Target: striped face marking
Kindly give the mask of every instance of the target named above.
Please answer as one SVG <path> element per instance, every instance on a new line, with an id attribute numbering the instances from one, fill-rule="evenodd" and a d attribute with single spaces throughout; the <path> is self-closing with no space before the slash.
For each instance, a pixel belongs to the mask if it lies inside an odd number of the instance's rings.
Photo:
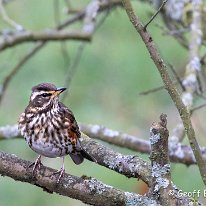
<path id="1" fill-rule="evenodd" d="M 54 101 L 57 101 L 54 99 L 58 99 L 58 96 L 55 96 L 55 91 L 36 91 L 32 92 L 30 99 L 30 104 L 31 104 L 33 108 L 35 108 L 39 111 L 44 110 L 50 106 L 53 105 Z"/>

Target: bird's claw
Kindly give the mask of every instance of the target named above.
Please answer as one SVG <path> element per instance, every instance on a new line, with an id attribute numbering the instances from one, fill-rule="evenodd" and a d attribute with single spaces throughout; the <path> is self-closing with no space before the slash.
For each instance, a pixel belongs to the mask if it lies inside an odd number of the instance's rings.
<path id="1" fill-rule="evenodd" d="M 32 167 L 33 166 L 32 172 L 33 178 L 35 176 L 35 172 L 41 169 L 41 165 L 42 167 L 43 165 L 41 162 L 41 156 L 39 155 L 37 159 L 36 158 L 35 162 L 31 163 L 28 167 Z"/>
<path id="2" fill-rule="evenodd" d="M 65 171 L 64 167 L 63 166 L 61 169 L 56 172 L 55 171 L 52 175 L 60 174 L 59 175 L 57 180 L 57 184 L 59 184 L 60 180 L 64 175 Z"/>

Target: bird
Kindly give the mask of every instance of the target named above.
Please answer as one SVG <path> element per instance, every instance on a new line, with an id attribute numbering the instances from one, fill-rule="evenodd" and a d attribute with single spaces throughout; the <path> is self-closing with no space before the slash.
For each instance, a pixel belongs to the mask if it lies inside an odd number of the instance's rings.
<path id="1" fill-rule="evenodd" d="M 41 161 L 41 157 L 43 156 L 51 158 L 62 157 L 62 162 L 61 169 L 53 174 L 59 174 L 57 181 L 58 184 L 65 172 L 64 161 L 64 156 L 69 155 L 74 163 L 78 165 L 82 163 L 85 158 L 96 163 L 96 159 L 92 156 L 82 147 L 81 142 L 81 133 L 79 127 L 72 111 L 62 103 L 61 103 L 59 98 L 60 94 L 67 89 L 64 87 L 57 88 L 54 84 L 50 83 L 41 83 L 37 85 L 32 87 L 32 92 L 30 98 L 29 103 L 25 110 L 20 116 L 18 123 L 18 128 L 21 134 L 25 139 L 30 148 L 38 154 L 38 156 L 35 162 L 30 165 L 34 165 L 32 170 L 32 174 L 35 175 L 35 173 L 42 165 Z"/>

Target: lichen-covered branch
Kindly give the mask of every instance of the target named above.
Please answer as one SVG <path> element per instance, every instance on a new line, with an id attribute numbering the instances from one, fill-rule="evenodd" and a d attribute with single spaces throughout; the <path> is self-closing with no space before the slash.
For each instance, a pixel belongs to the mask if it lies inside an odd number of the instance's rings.
<path id="1" fill-rule="evenodd" d="M 159 205 L 155 201 L 148 197 L 139 195 L 132 193 L 122 191 L 114 188 L 103 183 L 99 181 L 94 178 L 84 176 L 78 177 L 72 175 L 66 174 L 64 176 L 59 184 L 56 183 L 57 179 L 53 173 L 56 171 L 47 167 L 42 166 L 34 178 L 32 175 L 32 168 L 28 166 L 32 163 L 21 159 L 14 155 L 5 153 L 0 151 L 0 173 L 2 176 L 6 176 L 10 177 L 15 180 L 32 184 L 41 188 L 45 191 L 50 193 L 54 192 L 61 195 L 66 196 L 80 200 L 85 203 L 95 205 L 121 206 L 142 205 Z"/>
<path id="2" fill-rule="evenodd" d="M 101 140 L 115 145 L 133 150 L 138 152 L 145 153 L 149 154 L 150 150 L 150 145 L 149 141 L 142 139 L 139 137 L 134 136 L 124 133 L 114 130 L 108 128 L 100 125 L 95 125 L 79 124 L 81 131 L 89 136 L 89 137 Z M 1 134 L 0 137 L 1 139 Z"/>
<path id="3" fill-rule="evenodd" d="M 136 30 L 141 37 L 153 61 L 156 66 L 165 85 L 165 89 L 167 90 L 177 109 L 179 113 L 181 118 L 192 149 L 197 162 L 202 179 L 205 185 L 206 185 L 206 163 L 201 154 L 201 151 L 195 136 L 195 132 L 192 125 L 190 117 L 190 113 L 188 112 L 187 108 L 182 101 L 180 96 L 172 82 L 167 70 L 167 67 L 156 48 L 156 47 L 152 38 L 150 34 L 149 34 L 147 30 L 145 30 L 143 25 L 139 18 L 136 16 L 132 7 L 130 0 L 122 0 L 123 4 L 123 5 L 130 20 Z"/>
<path id="4" fill-rule="evenodd" d="M 186 49 L 190 48 L 189 47 L 187 38 L 183 35 L 189 31 L 188 27 L 187 29 L 187 24 L 184 20 L 185 15 L 186 17 L 186 8 L 190 3 L 191 0 L 184 0 L 180 1 L 176 0 L 169 0 L 162 10 L 161 9 L 162 19 L 164 21 L 164 25 L 168 28 L 168 32 L 163 26 L 162 28 L 165 34 L 169 35 L 175 38 L 178 42 L 181 45 Z M 153 3 L 156 9 L 162 4 L 162 0 L 152 0 Z"/>
<path id="5" fill-rule="evenodd" d="M 160 117 L 160 122 L 154 122 L 151 127 L 150 130 L 150 136 L 151 150 L 150 157 L 152 168 L 152 186 L 151 191 L 152 191 L 155 198 L 155 199 L 159 200 L 161 204 L 166 206 L 173 205 L 177 205 L 175 204 L 175 200 L 171 197 L 169 192 L 173 189 L 172 187 L 171 180 L 170 163 L 168 154 L 168 142 L 169 132 L 167 129 L 167 121 L 166 116 L 167 115 L 163 114 Z"/>
<path id="6" fill-rule="evenodd" d="M 203 37 L 202 30 L 202 14 L 203 2 L 200 0 L 192 0 L 191 4 L 192 8 L 192 21 L 190 25 L 191 41 L 190 40 L 189 51 L 189 56 L 190 54 L 189 62 L 186 67 L 185 76 L 183 81 L 182 82 L 185 89 L 185 93 L 184 91 L 182 95 L 182 100 L 184 104 L 189 108 L 190 110 L 193 104 L 193 98 L 194 94 L 200 87 L 200 82 L 198 82 L 198 72 L 199 74 L 201 70 L 200 55 L 200 51 L 202 44 L 202 35 Z"/>
<path id="7" fill-rule="evenodd" d="M 177 205 L 184 205 L 182 206 L 189 205 L 193 205 L 193 201 L 187 197 L 185 196 L 182 200 L 182 197 L 178 196 L 178 190 L 175 190 L 175 187 L 171 180 L 171 176 L 170 163 L 168 149 L 168 142 L 169 132 L 167 128 L 167 121 L 166 117 L 168 117 L 164 114 L 161 114 L 160 118 L 160 122 L 154 122 L 151 127 L 150 130 L 150 138 L 151 150 L 150 157 L 152 168 L 152 185 L 150 189 L 150 193 L 154 198 L 156 200 L 162 205 L 166 206 Z"/>
<path id="8" fill-rule="evenodd" d="M 100 125 L 93 125 L 79 124 L 80 126 L 81 131 L 89 136 L 89 137 L 101 140 L 120 147 L 127 148 L 134 151 L 142 153 L 149 154 L 151 150 L 150 142 L 146 140 L 139 138 L 141 137 L 134 136 L 114 130 L 105 127 Z M 192 150 L 190 146 L 181 144 L 181 143 L 177 141 L 177 142 L 173 141 L 171 144 L 169 141 L 169 157 L 171 162 L 177 163 L 181 163 L 190 166 L 188 165 L 196 164 L 196 161 Z M 176 130 L 172 133 L 175 135 L 182 136 L 182 128 L 180 125 L 180 128 L 176 128 Z M 202 155 L 205 160 L 206 160 L 206 148 L 202 146 L 201 151 Z M 1 126 L 0 128 L 0 140 L 1 138 Z"/>
<path id="9" fill-rule="evenodd" d="M 82 138 L 83 138 L 82 144 L 89 153 L 96 158 L 98 164 L 99 164 L 115 171 L 128 177 L 134 177 L 143 180 L 146 184 L 151 185 L 151 172 L 149 163 L 145 161 L 137 156 L 129 155 L 123 155 L 112 150 L 94 141 L 84 134 L 82 134 Z"/>
<path id="10" fill-rule="evenodd" d="M 81 178 L 66 174 L 64 176 L 61 180 L 60 184 L 56 184 L 58 176 L 52 174 L 56 171 L 43 165 L 34 178 L 32 175 L 32 167 L 28 166 L 32 163 L 21 159 L 13 155 L 4 153 L 0 151 L 0 175 L 10 177 L 15 180 L 29 183 L 37 186 L 50 193 L 54 192 L 59 194 L 80 200 L 88 204 L 97 205 L 117 205 L 121 206 L 126 205 L 126 206 L 151 205 L 160 205 L 155 200 L 151 192 L 146 196 L 137 195 L 133 193 L 125 192 L 104 184 L 93 178 L 84 176 L 84 173 Z M 97 163 L 108 168 L 109 169 L 114 170 L 129 177 L 136 177 L 140 178 L 147 183 L 149 187 L 152 187 L 152 179 L 150 166 L 146 162 L 135 156 L 123 155 L 115 152 L 93 141 L 82 133 L 82 145 L 91 155 L 95 156 Z M 171 196 L 178 201 L 178 205 L 188 205 L 189 201 L 187 197 L 183 197 L 179 198 L 174 192 Z M 16 134 L 16 128 L 12 128 L 13 130 L 7 126 L 10 132 L 5 134 L 7 137 L 18 136 L 18 131 Z M 2 135 L 1 130 L 0 131 L 0 135 Z"/>
<path id="11" fill-rule="evenodd" d="M 118 131 L 112 130 L 103 126 L 97 125 L 91 125 L 81 124 L 79 123 L 81 131 L 87 135 L 92 138 L 101 140 L 117 146 L 130 149 L 134 151 L 149 154 L 151 150 L 150 148 L 151 148 L 149 141 L 141 139 L 141 138 L 124 133 L 122 133 Z M 169 141 L 169 153 L 170 161 L 176 163 L 180 163 L 190 166 L 188 165 L 196 164 L 196 161 L 191 148 L 190 146 L 184 145 L 178 142 L 174 143 L 174 140 L 171 144 Z M 22 138 L 19 133 L 17 125 L 10 126 L 9 125 L 0 127 L 0 140 L 16 138 Z M 204 159 L 206 160 L 206 148 L 202 147 L 201 150 Z M 178 131 L 174 132 L 175 133 Z"/>
<path id="12" fill-rule="evenodd" d="M 148 163 L 142 159 L 137 156 L 129 155 L 123 155 L 108 148 L 100 144 L 99 144 L 84 134 L 82 132 L 82 144 L 85 149 L 93 156 L 94 156 L 97 161 L 97 163 L 105 167 L 113 170 L 128 177 L 132 177 L 142 179 L 146 184 L 150 185 L 151 181 L 151 172 L 149 163 Z M 7 138 L 20 137 L 22 138 L 19 133 L 17 125 L 13 126 L 10 126 L 0 127 L 0 139 Z"/>

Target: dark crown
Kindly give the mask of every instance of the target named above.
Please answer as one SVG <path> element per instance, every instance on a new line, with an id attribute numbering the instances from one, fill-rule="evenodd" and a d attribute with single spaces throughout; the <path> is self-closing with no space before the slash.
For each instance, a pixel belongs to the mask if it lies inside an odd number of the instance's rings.
<path id="1" fill-rule="evenodd" d="M 57 88 L 54 84 L 48 83 L 42 83 L 37 85 L 33 87 L 32 88 L 32 92 L 41 91 L 53 91 L 57 90 Z"/>

